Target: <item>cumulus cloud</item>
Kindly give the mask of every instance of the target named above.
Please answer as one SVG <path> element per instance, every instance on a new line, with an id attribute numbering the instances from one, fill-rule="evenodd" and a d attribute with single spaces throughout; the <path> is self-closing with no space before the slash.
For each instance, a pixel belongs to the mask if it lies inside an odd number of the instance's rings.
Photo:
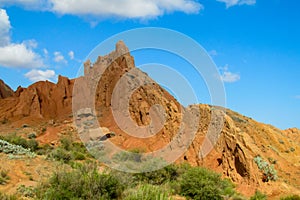
<path id="1" fill-rule="evenodd" d="M 15 43 L 11 43 L 10 38 L 10 34 L 9 34 L 11 27 L 10 21 L 8 16 L 6 10 L 2 9 L 0 9 L 0 66 L 18 68 L 35 68 L 43 66 L 43 62 L 41 58 L 38 54 L 33 51 L 34 50 L 32 49 L 37 47 L 37 42 L 34 40 L 29 40 L 19 44 Z"/>
<path id="2" fill-rule="evenodd" d="M 134 19 L 145 19 L 154 18 L 162 15 L 166 13 L 177 11 L 182 12 L 189 14 L 194 13 L 198 13 L 204 7 L 195 0 L 125 0 L 88 0 L 90 1 L 82 0 L 0 0 L 0 6 L 11 5 L 20 5 L 26 8 L 35 9 L 46 10 L 61 14 L 68 14 L 82 16 L 89 16 L 106 18 L 109 17 L 113 17 Z"/>
<path id="3" fill-rule="evenodd" d="M 2 9 L 0 9 L 0 46 L 6 45 L 9 44 L 10 40 L 9 32 L 11 27 L 8 15 L 7 16 L 6 10 Z"/>
<path id="4" fill-rule="evenodd" d="M 54 70 L 45 70 L 45 71 L 33 69 L 34 70 L 32 70 L 25 74 L 25 77 L 32 81 L 32 82 L 43 81 L 47 80 L 51 81 L 56 78 L 56 74 Z"/>
<path id="5" fill-rule="evenodd" d="M 21 44 L 10 44 L 3 47 L 0 47 L 0 65 L 5 67 L 20 68 L 37 68 L 43 66 L 43 63 L 41 57 L 30 49 L 23 43 Z"/>
<path id="6" fill-rule="evenodd" d="M 61 53 L 62 52 L 57 51 L 55 52 L 54 52 L 53 56 L 54 54 L 54 59 L 53 60 L 58 63 L 62 63 L 66 64 L 67 62 L 64 57 Z"/>
<path id="7" fill-rule="evenodd" d="M 252 5 L 256 4 L 256 0 L 217 0 L 217 1 L 225 3 L 227 8 L 237 5 Z"/>
<path id="8" fill-rule="evenodd" d="M 193 13 L 197 13 L 204 7 L 196 1 L 190 0 L 138 0 L 140 1 L 134 0 L 109 0 L 111 1 L 103 0 L 88 0 L 90 1 L 82 0 L 50 0 L 53 6 L 52 11 L 62 14 L 83 15 L 91 15 L 101 17 L 109 17 L 132 18 L 154 18 L 162 15 L 168 12 L 180 11 L 189 14 Z"/>
<path id="9" fill-rule="evenodd" d="M 70 59 L 73 60 L 74 60 L 75 56 L 73 51 L 70 51 L 68 54 Z"/>
<path id="10" fill-rule="evenodd" d="M 220 69 L 221 71 L 221 76 L 220 78 L 223 82 L 230 83 L 236 82 L 240 80 L 240 75 L 238 73 L 234 73 L 229 71 L 228 65 L 225 65 L 224 67 Z"/>

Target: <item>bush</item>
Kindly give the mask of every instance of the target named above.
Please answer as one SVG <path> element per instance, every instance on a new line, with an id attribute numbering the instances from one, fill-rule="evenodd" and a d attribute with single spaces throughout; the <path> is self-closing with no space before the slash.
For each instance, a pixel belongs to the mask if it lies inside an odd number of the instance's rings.
<path id="1" fill-rule="evenodd" d="M 45 144 L 45 145 L 39 147 L 37 151 L 35 152 L 39 155 L 49 155 L 54 148 L 50 145 L 49 144 Z"/>
<path id="2" fill-rule="evenodd" d="M 31 133 L 27 135 L 27 138 L 30 139 L 35 139 L 37 137 L 35 133 Z"/>
<path id="3" fill-rule="evenodd" d="M 78 168 L 74 169 L 71 171 L 64 171 L 58 172 L 53 175 L 48 182 L 43 184 L 37 188 L 37 199 L 53 199 L 57 200 L 64 199 L 91 199 L 89 200 L 98 199 L 118 199 L 121 195 L 122 190 L 123 192 L 123 187 L 120 183 L 115 176 L 109 173 L 104 173 L 100 174 L 97 170 L 95 165 L 90 164 L 88 165 L 78 165 Z"/>
<path id="4" fill-rule="evenodd" d="M 179 174 L 178 167 L 174 165 L 169 165 L 159 170 L 148 172 L 146 172 L 132 175 L 134 176 L 134 180 L 141 182 L 147 183 L 155 185 L 159 185 L 176 180 L 179 176 Z"/>
<path id="5" fill-rule="evenodd" d="M 191 198 L 195 200 L 219 200 L 223 199 L 226 195 L 228 197 L 234 195 L 235 193 L 233 184 L 226 180 L 221 179 L 220 175 L 206 169 L 197 167 L 195 168 L 191 168 L 186 171 L 182 176 L 179 181 L 180 189 L 180 194 L 187 197 Z"/>
<path id="6" fill-rule="evenodd" d="M 15 145 L 8 142 L 0 139 L 0 152 L 6 153 L 7 154 L 12 155 L 11 157 L 15 156 L 16 155 L 25 155 L 29 157 L 35 157 L 36 155 L 36 154 L 32 152 L 28 149 L 26 149 L 19 145 Z"/>
<path id="7" fill-rule="evenodd" d="M 82 143 L 72 143 L 71 140 L 67 139 L 68 138 L 63 138 L 61 141 L 61 145 L 48 154 L 48 158 L 52 159 L 66 163 L 68 163 L 73 160 L 84 160 L 88 154 L 88 153 L 85 147 Z"/>
<path id="8" fill-rule="evenodd" d="M 171 193 L 165 190 L 161 187 L 148 184 L 144 184 L 146 185 L 141 185 L 136 188 L 132 189 L 130 189 L 124 192 L 124 200 L 167 200 L 171 199 L 169 196 L 170 194 Z"/>
<path id="9" fill-rule="evenodd" d="M 293 195 L 289 196 L 280 198 L 280 200 L 300 200 L 300 196 L 296 195 Z"/>
<path id="10" fill-rule="evenodd" d="M 0 193 L 0 200 L 17 200 L 17 197 L 12 195 L 8 195 L 1 192 Z"/>
<path id="11" fill-rule="evenodd" d="M 72 154 L 68 151 L 62 148 L 59 147 L 55 149 L 48 155 L 48 159 L 49 158 L 66 163 L 70 162 L 72 159 Z"/>
<path id="12" fill-rule="evenodd" d="M 25 185 L 21 185 L 17 188 L 17 192 L 23 196 L 26 197 L 34 198 L 35 196 L 35 188 L 31 187 L 33 186 L 26 187 Z"/>
<path id="13" fill-rule="evenodd" d="M 0 185 L 5 185 L 8 181 L 10 179 L 8 175 L 8 171 L 6 170 L 1 170 L 0 173 Z"/>
<path id="14" fill-rule="evenodd" d="M 263 181 L 266 182 L 271 181 L 269 180 L 273 181 L 276 181 L 278 179 L 277 175 L 277 171 L 275 170 L 273 165 L 270 165 L 259 156 L 256 156 L 254 159 L 254 160 L 258 167 L 263 173 L 264 174 Z"/>
<path id="15" fill-rule="evenodd" d="M 267 196 L 259 191 L 256 191 L 254 195 L 249 199 L 252 200 L 266 200 L 267 198 Z"/>
<path id="16" fill-rule="evenodd" d="M 4 140 L 12 144 L 22 146 L 23 148 L 30 149 L 32 151 L 36 151 L 38 148 L 38 142 L 34 139 L 27 140 L 19 136 L 18 136 L 14 133 L 6 136 L 0 136 L 0 139 Z"/>

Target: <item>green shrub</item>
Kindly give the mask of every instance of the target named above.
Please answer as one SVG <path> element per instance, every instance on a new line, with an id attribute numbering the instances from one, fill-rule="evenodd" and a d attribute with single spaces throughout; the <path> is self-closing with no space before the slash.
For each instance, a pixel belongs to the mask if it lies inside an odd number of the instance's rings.
<path id="1" fill-rule="evenodd" d="M 48 158 L 52 159 L 66 163 L 68 163 L 73 160 L 82 160 L 86 159 L 87 155 L 89 155 L 88 152 L 85 147 L 82 143 L 80 143 L 74 142 L 73 144 L 71 140 L 67 138 L 63 138 L 60 142 L 61 142 L 61 145 L 49 153 L 48 154 Z M 50 151 L 50 149 L 48 149 L 48 153 Z"/>
<path id="2" fill-rule="evenodd" d="M 256 191 L 254 195 L 249 199 L 252 200 L 266 200 L 267 198 L 267 196 L 259 191 Z"/>
<path id="3" fill-rule="evenodd" d="M 21 147 L 23 146 L 12 144 L 4 140 L 1 140 L 0 138 L 0 152 L 2 152 L 6 154 L 8 154 L 13 158 L 14 156 L 18 156 L 25 155 L 29 157 L 35 157 L 36 155 L 36 154 L 32 152 L 28 149 Z"/>
<path id="4" fill-rule="evenodd" d="M 9 195 L 5 194 L 0 191 L 0 200 L 17 200 L 17 197 L 13 195 Z"/>
<path id="5" fill-rule="evenodd" d="M 165 183 L 168 182 L 176 180 L 179 176 L 178 167 L 174 165 L 170 165 L 155 171 L 139 173 L 133 175 L 135 180 L 141 182 L 147 183 L 155 185 L 160 185 Z"/>
<path id="6" fill-rule="evenodd" d="M 165 190 L 160 186 L 156 186 L 148 184 L 144 184 L 146 185 L 140 185 L 136 188 L 132 188 L 124 192 L 124 200 L 170 200 L 170 192 L 169 192 Z"/>
<path id="7" fill-rule="evenodd" d="M 61 146 L 62 148 L 68 151 L 71 150 L 72 144 L 71 140 L 67 138 L 63 138 L 60 140 Z"/>
<path id="8" fill-rule="evenodd" d="M 42 146 L 39 146 L 38 150 L 35 152 L 39 155 L 49 155 L 54 148 L 50 145 L 48 144 L 46 144 Z"/>
<path id="9" fill-rule="evenodd" d="M 0 173 L 0 185 L 5 185 L 8 181 L 10 179 L 8 175 L 8 171 L 6 170 L 1 170 Z"/>
<path id="10" fill-rule="evenodd" d="M 269 180 L 273 181 L 276 181 L 278 179 L 277 175 L 277 171 L 275 170 L 273 165 L 271 165 L 265 161 L 259 156 L 256 156 L 254 159 L 254 160 L 258 167 L 263 173 L 264 174 L 263 181 L 266 182 L 271 181 Z"/>
<path id="11" fill-rule="evenodd" d="M 221 200 L 225 196 L 229 197 L 235 194 L 234 187 L 232 183 L 226 180 L 222 180 L 220 175 L 208 170 L 204 168 L 197 167 L 195 168 L 191 168 L 186 171 L 181 177 L 179 181 L 180 189 L 180 194 L 189 198 L 196 200 Z"/>
<path id="12" fill-rule="evenodd" d="M 107 200 L 112 199 L 116 199 L 120 198 L 122 192 L 124 187 L 120 183 L 114 175 L 109 173 L 104 173 L 100 174 L 97 169 L 95 165 L 89 164 L 91 165 L 78 165 L 78 168 L 68 171 L 64 170 L 56 173 L 52 176 L 48 182 L 44 183 L 37 188 L 37 199 L 51 199 L 55 200 L 70 199 L 87 199 L 92 200 L 105 199 Z"/>
<path id="13" fill-rule="evenodd" d="M 293 195 L 289 196 L 280 198 L 280 200 L 300 200 L 300 196 L 296 195 Z"/>
<path id="14" fill-rule="evenodd" d="M 37 137 L 35 133 L 31 133 L 27 135 L 27 138 L 30 139 L 35 139 Z"/>
<path id="15" fill-rule="evenodd" d="M 18 136 L 14 133 L 6 136 L 0 136 L 0 139 L 4 140 L 12 144 L 22 146 L 24 148 L 32 150 L 30 151 L 35 151 L 37 150 L 39 145 L 38 146 L 38 142 L 34 139 L 27 140 L 19 136 Z"/>
<path id="16" fill-rule="evenodd" d="M 72 152 L 72 158 L 75 160 L 85 160 L 86 157 L 85 156 L 83 153 L 75 151 L 76 152 Z"/>
<path id="17" fill-rule="evenodd" d="M 31 186 L 27 187 L 25 185 L 21 185 L 17 188 L 17 192 L 24 197 L 28 197 L 33 198 L 35 197 L 35 188 Z"/>
<path id="18" fill-rule="evenodd" d="M 72 160 L 72 156 L 71 152 L 68 151 L 62 148 L 58 147 L 52 151 L 48 156 L 48 158 L 52 159 L 66 163 L 70 162 Z"/>

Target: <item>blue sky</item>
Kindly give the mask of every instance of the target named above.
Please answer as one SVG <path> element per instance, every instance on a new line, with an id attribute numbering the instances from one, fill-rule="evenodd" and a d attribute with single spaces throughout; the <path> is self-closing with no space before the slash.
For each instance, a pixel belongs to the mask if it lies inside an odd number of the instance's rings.
<path id="1" fill-rule="evenodd" d="M 0 0 L 0 78 L 14 89 L 20 85 L 25 87 L 38 80 L 48 79 L 55 82 L 58 74 L 74 78 L 82 62 L 93 48 L 106 39 L 121 32 L 135 28 L 150 27 L 162 27 L 178 31 L 192 38 L 200 44 L 208 51 L 221 73 L 227 96 L 227 107 L 262 122 L 274 125 L 283 129 L 291 127 L 300 127 L 300 24 L 300 2 L 296 0 L 201 0 L 197 1 L 189 0 L 129 0 L 125 1 L 117 0 L 106 1 L 102 0 L 78 1 L 62 0 Z M 145 53 L 133 52 L 137 65 L 153 62 L 171 65 L 177 70 L 186 71 L 181 62 L 170 62 L 171 56 L 149 51 Z M 192 80 L 192 84 L 196 89 L 201 103 L 211 103 L 203 82 L 200 77 L 199 82 Z M 188 73 L 186 78 L 194 80 L 193 73 Z"/>

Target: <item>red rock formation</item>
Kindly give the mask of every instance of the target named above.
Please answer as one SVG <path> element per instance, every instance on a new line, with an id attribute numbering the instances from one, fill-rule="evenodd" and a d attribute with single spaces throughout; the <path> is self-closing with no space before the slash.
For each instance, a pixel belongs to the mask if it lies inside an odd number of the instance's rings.
<path id="1" fill-rule="evenodd" d="M 2 114 L 2 118 L 19 118 L 30 117 L 51 119 L 52 118 L 63 118 L 67 115 L 71 114 L 72 104 L 72 92 L 74 80 L 70 80 L 65 77 L 59 76 L 57 85 L 48 81 L 42 81 L 35 83 L 27 88 L 19 87 L 13 96 L 9 99 L 0 101 L 0 111 Z"/>
<path id="2" fill-rule="evenodd" d="M 3 82 L 4 81 L 0 79 L 0 99 L 5 99 L 3 98 L 11 97 L 14 93 L 14 91 L 7 85 Z"/>

